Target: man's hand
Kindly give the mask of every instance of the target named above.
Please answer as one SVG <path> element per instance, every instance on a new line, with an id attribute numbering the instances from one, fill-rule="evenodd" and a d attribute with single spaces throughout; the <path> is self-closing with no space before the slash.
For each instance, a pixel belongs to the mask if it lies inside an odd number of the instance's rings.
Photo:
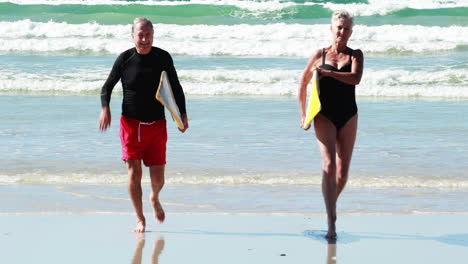
<path id="1" fill-rule="evenodd" d="M 111 124 L 111 115 L 110 108 L 107 106 L 103 106 L 101 112 L 99 119 L 99 131 L 102 132 L 103 132 L 109 128 Z"/>
<path id="2" fill-rule="evenodd" d="M 188 119 L 186 114 L 183 114 L 181 118 L 182 118 L 182 121 L 184 125 L 184 129 L 180 129 L 179 127 L 179 131 L 183 133 L 187 130 L 189 126 L 188 123 Z"/>

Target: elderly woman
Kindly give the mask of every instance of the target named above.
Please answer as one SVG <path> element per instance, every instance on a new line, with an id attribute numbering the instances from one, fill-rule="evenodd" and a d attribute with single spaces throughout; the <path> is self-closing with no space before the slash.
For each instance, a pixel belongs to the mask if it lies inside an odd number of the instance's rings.
<path id="1" fill-rule="evenodd" d="M 345 11 L 334 11 L 331 26 L 332 41 L 331 46 L 315 51 L 309 60 L 302 77 L 298 95 L 301 119 L 300 126 L 306 130 L 310 128 L 305 126 L 305 106 L 307 90 L 307 86 L 311 79 L 315 70 L 319 73 L 320 81 L 320 92 L 319 96 L 322 107 L 321 112 L 314 118 L 314 127 L 321 154 L 323 171 L 322 190 L 327 212 L 328 228 L 327 239 L 336 239 L 336 206 L 337 200 L 347 181 L 349 168 L 357 131 L 357 108 L 355 98 L 355 85 L 359 84 L 363 73 L 363 52 L 358 49 L 354 50 L 348 47 L 347 43 L 352 33 L 353 27 L 353 16 Z"/>

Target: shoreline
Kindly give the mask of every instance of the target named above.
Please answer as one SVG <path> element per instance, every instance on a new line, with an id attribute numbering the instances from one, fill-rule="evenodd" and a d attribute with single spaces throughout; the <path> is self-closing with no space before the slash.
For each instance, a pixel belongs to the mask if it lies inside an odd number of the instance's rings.
<path id="1" fill-rule="evenodd" d="M 326 212 L 320 213 L 295 213 L 265 212 L 244 212 L 246 213 L 238 212 L 188 212 L 184 213 L 180 212 L 165 212 L 166 215 L 171 216 L 191 216 L 195 215 L 204 216 L 264 216 L 287 217 L 319 217 L 321 216 L 326 217 Z M 102 216 L 109 215 L 135 215 L 135 213 L 130 211 L 125 212 L 109 211 L 72 212 L 64 212 L 45 211 L 41 212 L 14 212 L 4 213 L 0 212 L 0 217 L 5 216 L 38 216 L 42 215 L 44 216 L 77 215 L 97 215 L 95 216 L 104 215 Z M 451 212 L 447 211 L 448 212 L 380 212 L 358 213 L 342 213 L 338 212 L 338 218 L 346 216 L 358 217 L 359 216 L 408 216 L 453 215 L 468 215 L 468 211 L 461 211 Z M 144 211 L 145 216 L 152 216 L 153 211 Z"/>
<path id="2" fill-rule="evenodd" d="M 2 260 L 8 263 L 27 263 L 31 261 L 38 263 L 100 263 L 116 262 L 151 263 L 180 263 L 323 263 L 389 263 L 456 263 L 465 258 L 468 245 L 468 233 L 464 232 L 468 214 L 391 215 L 343 216 L 338 219 L 337 228 L 338 240 L 329 242 L 324 238 L 326 225 L 325 216 L 222 215 L 186 214 L 169 214 L 165 224 L 156 224 L 155 219 L 148 220 L 147 232 L 140 234 L 131 233 L 135 220 L 132 214 L 71 215 L 0 215 L 0 246 L 3 250 Z"/>
<path id="3" fill-rule="evenodd" d="M 176 185 L 166 185 L 163 190 L 161 196 L 162 205 L 167 213 L 177 215 L 192 214 L 221 215 L 262 215 L 317 216 L 324 215 L 325 209 L 320 187 L 274 186 L 248 186 Z M 113 214 L 124 214 L 133 212 L 130 199 L 125 185 L 73 185 L 51 184 L 11 184 L 9 185 L 0 185 L 0 215 L 19 214 Z M 446 190 L 384 189 L 347 188 L 338 202 L 337 212 L 341 215 L 406 215 L 429 214 L 467 214 L 466 190 Z M 152 210 L 147 198 L 150 192 L 150 186 L 143 185 L 143 210 L 152 214 Z"/>

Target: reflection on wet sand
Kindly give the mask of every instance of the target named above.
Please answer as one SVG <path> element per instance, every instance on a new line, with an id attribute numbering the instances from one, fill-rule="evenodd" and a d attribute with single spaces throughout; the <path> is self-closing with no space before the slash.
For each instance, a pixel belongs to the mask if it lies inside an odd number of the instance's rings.
<path id="1" fill-rule="evenodd" d="M 327 264 L 335 264 L 337 263 L 336 254 L 337 247 L 336 242 L 331 242 L 327 243 Z"/>
<path id="2" fill-rule="evenodd" d="M 142 262 L 143 249 L 146 241 L 145 238 L 145 233 L 141 233 L 136 235 L 136 241 L 137 239 L 134 255 L 132 259 L 131 264 L 141 264 Z M 165 242 L 163 237 L 158 237 L 154 242 L 151 256 L 150 261 L 151 264 L 155 264 L 159 263 L 159 256 L 163 250 L 164 248 Z"/>

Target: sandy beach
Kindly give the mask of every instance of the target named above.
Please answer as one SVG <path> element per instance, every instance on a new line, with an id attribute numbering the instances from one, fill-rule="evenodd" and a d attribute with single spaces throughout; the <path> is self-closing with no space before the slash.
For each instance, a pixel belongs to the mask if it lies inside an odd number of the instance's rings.
<path id="1" fill-rule="evenodd" d="M 398 264 L 465 263 L 468 250 L 468 124 L 465 114 L 468 110 L 468 2 L 464 0 L 442 1 L 424 0 L 396 2 L 389 0 L 346 1 L 288 0 L 189 0 L 185 1 L 131 0 L 0 0 L 0 200 L 0 264 L 9 263 L 161 263 L 166 264 L 203 263 L 270 264 L 283 263 Z M 156 225 L 147 199 L 150 187 L 146 168 L 143 179 L 144 210 L 148 221 L 147 232 L 139 235 L 131 232 L 135 225 L 135 217 L 127 190 L 127 170 L 122 161 L 118 122 L 122 105 L 122 84 L 117 84 L 112 97 L 112 127 L 105 133 L 98 133 L 101 89 L 119 53 L 134 46 L 131 36 L 131 23 L 137 15 L 153 20 L 155 28 L 154 45 L 171 53 L 186 96 L 190 129 L 182 135 L 168 115 L 168 132 L 166 181 L 160 197 L 167 214 L 165 224 Z M 355 13 L 355 26 L 348 47 L 362 50 L 365 55 L 365 74 L 356 89 L 359 118 L 358 131 L 348 183 L 338 202 L 337 242 L 331 244 L 323 238 L 327 227 L 321 187 L 321 157 L 313 130 L 305 132 L 299 127 L 297 93 L 303 70 L 314 51 L 330 45 L 330 15 L 339 8 Z"/>
<path id="2" fill-rule="evenodd" d="M 1 214 L 0 219 L 0 243 L 2 263 L 202 263 L 456 263 L 465 258 L 468 245 L 468 233 L 465 225 L 468 220 L 468 214 L 374 215 L 344 215 L 339 218 L 338 231 L 339 240 L 335 243 L 328 243 L 323 237 L 324 216 L 289 215 L 229 214 L 169 214 L 165 223 L 161 225 L 150 224 L 143 235 L 130 232 L 135 219 L 131 213 L 60 214 Z"/>

